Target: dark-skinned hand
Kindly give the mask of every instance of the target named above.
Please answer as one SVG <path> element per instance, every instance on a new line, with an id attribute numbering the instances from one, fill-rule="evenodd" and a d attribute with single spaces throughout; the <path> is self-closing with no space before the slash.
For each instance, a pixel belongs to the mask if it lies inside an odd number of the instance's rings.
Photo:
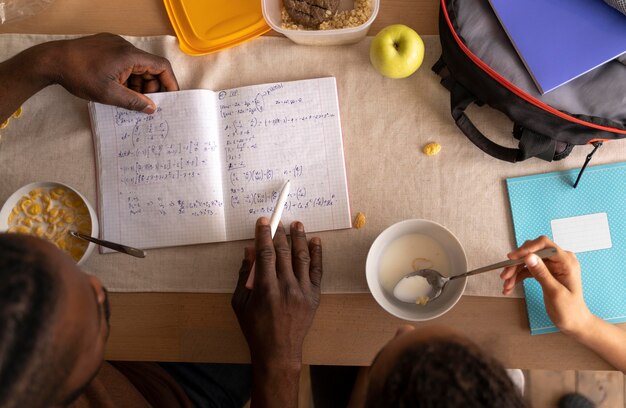
<path id="1" fill-rule="evenodd" d="M 255 248 L 246 248 L 245 255 L 239 274 L 238 284 L 232 298 L 232 305 L 249 346 L 253 365 L 257 362 L 266 365 L 292 365 L 299 366 L 301 362 L 303 341 L 311 325 L 320 301 L 320 288 L 322 276 L 322 251 L 320 238 L 313 238 L 308 243 L 302 223 L 294 222 L 291 227 L 291 248 L 281 223 L 277 230 L 273 241 L 268 218 L 261 218 L 257 221 L 255 235 Z M 252 266 L 256 259 L 256 269 L 253 289 L 247 289 L 245 285 Z"/>
<path id="2" fill-rule="evenodd" d="M 72 40 L 58 41 L 42 44 L 49 52 L 49 79 L 51 83 L 58 83 L 75 95 L 81 98 L 106 104 L 118 106 L 132 110 L 153 113 L 157 107 L 153 101 L 142 93 L 165 91 L 174 91 L 179 89 L 177 81 L 169 61 L 165 58 L 148 53 L 137 48 L 127 41 L 116 35 L 104 33 Z"/>

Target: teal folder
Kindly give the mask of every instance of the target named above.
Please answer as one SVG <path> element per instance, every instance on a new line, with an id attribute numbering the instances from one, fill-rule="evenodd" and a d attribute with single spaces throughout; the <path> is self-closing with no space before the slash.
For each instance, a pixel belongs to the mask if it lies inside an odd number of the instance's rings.
<path id="1" fill-rule="evenodd" d="M 554 220 L 570 219 L 571 217 L 584 218 L 592 214 L 601 214 L 603 219 L 608 221 L 608 234 L 610 234 L 610 248 L 596 249 L 576 253 L 581 266 L 584 298 L 591 312 L 610 323 L 626 322 L 626 162 L 589 167 L 576 190 L 572 186 L 580 169 L 578 169 L 506 179 L 512 215 L 513 223 L 517 245 L 522 245 L 526 240 L 545 235 L 553 239 Z M 530 326 L 531 334 L 540 334 L 558 331 L 547 315 L 543 301 L 543 296 L 540 285 L 534 279 L 526 279 L 523 283 Z M 593 243 L 598 241 L 594 235 L 585 236 L 580 230 L 572 232 L 573 238 Z M 594 223 L 593 228 L 597 227 L 598 223 Z"/>

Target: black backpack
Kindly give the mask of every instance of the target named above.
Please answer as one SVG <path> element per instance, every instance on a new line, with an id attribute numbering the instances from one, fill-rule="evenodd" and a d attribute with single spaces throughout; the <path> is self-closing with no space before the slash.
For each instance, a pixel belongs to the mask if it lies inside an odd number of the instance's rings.
<path id="1" fill-rule="evenodd" d="M 626 138 L 626 61 L 614 60 L 546 94 L 541 95 L 508 38 L 487 0 L 441 0 L 439 27 L 442 55 L 432 69 L 442 78 L 441 83 L 451 92 L 451 113 L 458 127 L 475 145 L 493 157 L 512 163 L 534 157 L 549 161 L 566 158 L 575 145 L 593 145 L 593 150 L 587 157 L 574 186 L 575 187 L 592 156 L 604 141 Z M 465 110 L 471 103 L 486 104 L 505 113 L 513 122 L 513 136 L 519 140 L 519 149 L 507 148 L 492 141 L 479 131 L 467 116 Z"/>

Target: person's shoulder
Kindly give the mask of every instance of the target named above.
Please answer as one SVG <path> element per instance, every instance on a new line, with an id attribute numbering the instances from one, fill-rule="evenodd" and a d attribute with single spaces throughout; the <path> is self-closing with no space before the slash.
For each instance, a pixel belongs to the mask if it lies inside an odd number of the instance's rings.
<path id="1" fill-rule="evenodd" d="M 68 406 L 71 408 L 111 408 L 123 406 L 130 406 L 140 408 L 150 408 L 150 404 L 128 378 L 117 368 L 109 362 L 104 361 L 100 369 L 95 377 L 73 403 Z"/>

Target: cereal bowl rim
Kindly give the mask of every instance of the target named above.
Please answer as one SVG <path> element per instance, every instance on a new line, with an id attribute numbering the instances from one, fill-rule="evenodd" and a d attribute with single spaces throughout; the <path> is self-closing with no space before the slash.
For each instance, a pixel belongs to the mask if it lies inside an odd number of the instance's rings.
<path id="1" fill-rule="evenodd" d="M 465 251 L 459 240 L 448 228 L 434 221 L 423 219 L 407 219 L 393 224 L 381 231 L 372 244 L 369 249 L 366 261 L 366 278 L 368 287 L 370 292 L 380 307 L 393 316 L 409 321 L 425 321 L 432 320 L 441 316 L 451 310 L 458 302 L 464 293 L 467 283 L 467 277 L 455 280 L 460 286 L 455 294 L 451 298 L 448 305 L 444 306 L 439 310 L 435 311 L 426 316 L 421 316 L 409 310 L 409 304 L 404 308 L 404 304 L 397 302 L 403 306 L 396 306 L 387 298 L 392 295 L 385 294 L 378 276 L 380 257 L 385 249 L 391 242 L 400 237 L 412 233 L 423 234 L 429 236 L 424 230 L 424 225 L 428 225 L 432 228 L 440 229 L 444 233 L 450 238 L 451 242 L 459 252 L 460 258 L 463 264 L 462 267 L 467 269 L 467 259 Z M 412 228 L 412 232 L 402 233 L 396 231 Z M 374 251 L 379 251 L 380 254 L 375 260 L 373 255 Z M 446 246 L 438 240 L 436 241 L 445 248 Z M 450 251 L 446 251 L 449 257 Z"/>

